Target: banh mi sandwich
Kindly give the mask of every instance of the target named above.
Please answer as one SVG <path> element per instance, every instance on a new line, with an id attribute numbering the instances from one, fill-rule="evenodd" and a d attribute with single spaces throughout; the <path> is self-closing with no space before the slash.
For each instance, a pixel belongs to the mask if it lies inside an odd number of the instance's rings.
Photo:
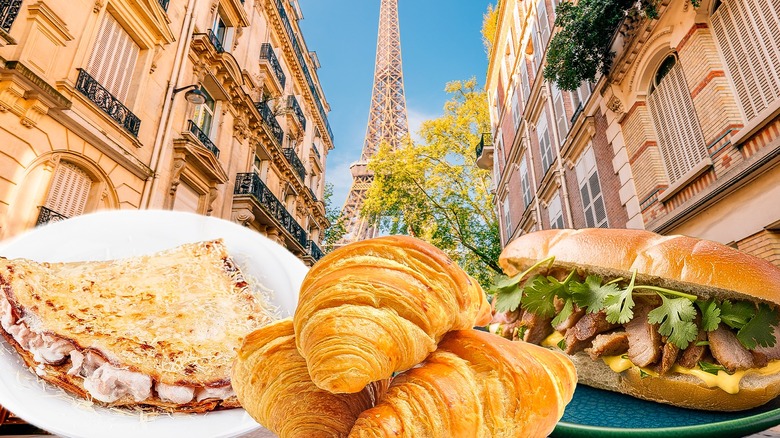
<path id="1" fill-rule="evenodd" d="M 23 259 L 0 259 L 0 332 L 39 377 L 74 394 L 104 405 L 147 408 L 169 411 L 201 412 L 240 406 L 230 381 L 232 363 L 246 335 L 269 322 L 273 315 L 260 296 L 256 296 L 220 240 L 187 244 L 155 254 L 109 261 L 69 263 L 40 263 Z"/>
<path id="2" fill-rule="evenodd" d="M 578 369 L 579 383 L 682 407 L 723 411 L 743 410 L 764 404 L 780 394 L 780 345 L 779 341 L 780 269 L 766 261 L 714 242 L 682 236 L 662 236 L 648 231 L 615 229 L 582 229 L 578 230 L 546 230 L 520 236 L 503 250 L 499 262 L 507 276 L 497 279 L 493 292 L 494 317 L 489 329 L 503 336 L 561 349 L 569 354 Z"/>

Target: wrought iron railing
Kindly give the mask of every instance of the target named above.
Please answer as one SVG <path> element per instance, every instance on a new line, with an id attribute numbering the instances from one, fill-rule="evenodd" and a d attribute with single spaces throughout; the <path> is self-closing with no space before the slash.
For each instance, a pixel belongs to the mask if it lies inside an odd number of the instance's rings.
<path id="1" fill-rule="evenodd" d="M 321 160 L 321 157 L 318 146 L 314 145 L 312 145 L 312 149 L 314 153 L 317 157 L 317 158 Z"/>
<path id="2" fill-rule="evenodd" d="M 320 248 L 316 243 L 315 241 L 311 240 L 309 240 L 309 254 L 316 262 L 324 256 L 324 254 Z"/>
<path id="3" fill-rule="evenodd" d="M 286 82 L 286 76 L 283 71 L 276 55 L 271 44 L 269 43 L 263 43 L 261 46 L 260 55 L 260 59 L 267 60 L 271 67 L 276 77 L 280 84 L 282 89 L 284 89 Z"/>
<path id="4" fill-rule="evenodd" d="M 285 229 L 289 232 L 302 248 L 306 248 L 308 241 L 307 236 L 305 231 L 292 216 L 278 199 L 273 194 L 256 173 L 241 173 L 237 174 L 234 195 L 250 195 L 255 198 L 261 207 Z"/>
<path id="5" fill-rule="evenodd" d="M 321 117 L 326 127 L 329 136 L 332 142 L 334 137 L 316 87 L 310 73 L 295 33 L 292 28 L 282 0 L 275 0 L 276 6 L 281 18 L 288 36 L 290 40 L 297 58 L 302 69 L 306 80 Z"/>
<path id="6" fill-rule="evenodd" d="M 133 135 L 137 137 L 141 122 L 139 118 L 135 115 L 123 104 L 104 87 L 93 78 L 83 69 L 79 69 L 79 73 L 75 88 L 88 98 L 113 119 L 121 125 Z"/>
<path id="7" fill-rule="evenodd" d="M 286 158 L 293 168 L 293 169 L 300 178 L 301 182 L 305 181 L 306 171 L 305 167 L 297 155 L 293 148 L 284 148 L 283 153 Z"/>
<path id="8" fill-rule="evenodd" d="M 192 120 L 188 120 L 188 128 L 189 132 L 193 134 L 205 148 L 212 152 L 216 159 L 219 157 L 219 150 L 206 133 L 202 131 L 198 125 Z"/>
<path id="9" fill-rule="evenodd" d="M 218 36 L 214 33 L 212 29 L 208 29 L 208 36 L 211 43 L 214 47 L 218 53 L 222 53 L 225 51 L 221 41 L 220 40 Z"/>
<path id="10" fill-rule="evenodd" d="M 309 187 L 308 190 L 313 200 L 316 202 L 318 201 L 318 199 L 313 189 Z"/>
<path id="11" fill-rule="evenodd" d="M 46 224 L 50 222 L 56 222 L 68 219 L 68 216 L 66 216 L 46 207 L 41 206 L 38 218 L 36 224 L 38 226 Z"/>
<path id="12" fill-rule="evenodd" d="M 169 4 L 169 0 L 158 0 L 159 3 L 162 8 L 166 11 L 167 11 Z"/>
<path id="13" fill-rule="evenodd" d="M 480 141 L 476 147 L 476 154 L 477 160 L 482 154 L 483 150 L 485 146 L 492 146 L 492 133 L 482 133 Z"/>
<path id="14" fill-rule="evenodd" d="M 263 119 L 271 130 L 272 134 L 277 141 L 280 146 L 284 136 L 284 132 L 281 127 L 277 121 L 275 116 L 266 102 L 256 102 L 255 106 L 258 111 Z"/>
<path id="15" fill-rule="evenodd" d="M 16 18 L 19 12 L 23 0 L 0 0 L 0 28 L 6 32 L 10 32 L 10 29 Z"/>
<path id="16" fill-rule="evenodd" d="M 287 105 L 292 111 L 294 115 L 300 124 L 303 130 L 307 129 L 306 128 L 306 119 L 300 106 L 297 100 L 294 95 L 289 95 Z"/>
<path id="17" fill-rule="evenodd" d="M 581 114 L 584 108 L 584 106 L 583 102 L 580 102 L 578 106 L 575 110 L 569 122 L 573 125 Z"/>

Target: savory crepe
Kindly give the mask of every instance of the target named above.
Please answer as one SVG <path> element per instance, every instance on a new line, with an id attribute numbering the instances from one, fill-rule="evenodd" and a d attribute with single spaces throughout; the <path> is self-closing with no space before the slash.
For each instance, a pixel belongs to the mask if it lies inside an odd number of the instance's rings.
<path id="1" fill-rule="evenodd" d="M 165 410 L 199 412 L 240 406 L 230 383 L 231 367 L 244 336 L 272 320 L 272 312 L 252 290 L 220 240 L 187 244 L 155 254 L 109 261 L 66 263 L 40 263 L 23 259 L 0 259 L 0 332 L 41 378 L 77 395 L 111 406 L 155 407 Z"/>

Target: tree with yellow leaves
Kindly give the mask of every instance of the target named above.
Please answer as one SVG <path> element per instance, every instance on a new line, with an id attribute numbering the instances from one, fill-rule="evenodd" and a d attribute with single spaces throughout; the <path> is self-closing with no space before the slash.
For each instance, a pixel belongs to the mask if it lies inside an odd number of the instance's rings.
<path id="1" fill-rule="evenodd" d="M 489 284 L 495 272 L 501 272 L 496 260 L 501 250 L 496 215 L 492 202 L 490 172 L 476 167 L 475 147 L 482 132 L 489 132 L 489 119 L 486 93 L 477 87 L 476 78 L 465 81 L 455 81 L 448 83 L 445 89 L 452 97 L 444 106 L 444 115 L 422 123 L 419 133 L 422 142 L 415 144 L 411 140 L 394 150 L 383 144 L 369 163 L 369 169 L 374 172 L 374 180 L 368 192 L 361 213 L 379 224 L 382 231 L 393 234 L 409 234 L 428 241 L 447 252 L 459 265 L 485 285 Z"/>

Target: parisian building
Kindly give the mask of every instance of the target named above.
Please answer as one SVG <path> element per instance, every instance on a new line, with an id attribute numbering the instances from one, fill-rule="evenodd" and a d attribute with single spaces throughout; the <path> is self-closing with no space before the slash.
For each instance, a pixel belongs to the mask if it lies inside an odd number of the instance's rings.
<path id="1" fill-rule="evenodd" d="M 91 1 L 7 0 L 0 2 L 0 240 L 49 222 L 106 209 L 165 209 L 187 211 L 235 221 L 276 241 L 310 265 L 323 256 L 320 247 L 323 231 L 329 226 L 322 197 L 327 153 L 335 147 L 327 116 L 330 110 L 317 75 L 320 65 L 315 52 L 309 50 L 298 23 L 304 17 L 296 0 L 97 0 Z"/>
<path id="2" fill-rule="evenodd" d="M 554 24 L 557 0 L 500 0 L 497 31 L 490 57 L 486 83 L 493 131 L 485 134 L 477 147 L 478 166 L 493 171 L 496 206 L 500 219 L 502 245 L 522 234 L 541 229 L 601 227 L 646 229 L 663 234 L 681 234 L 717 241 L 780 264 L 780 131 L 780 6 L 775 2 L 732 0 L 701 0 L 696 7 L 687 0 L 662 0 L 657 3 L 658 17 L 631 16 L 623 20 L 612 32 L 611 49 L 615 55 L 609 72 L 573 91 L 563 91 L 542 77 L 548 43 L 557 30 Z"/>

